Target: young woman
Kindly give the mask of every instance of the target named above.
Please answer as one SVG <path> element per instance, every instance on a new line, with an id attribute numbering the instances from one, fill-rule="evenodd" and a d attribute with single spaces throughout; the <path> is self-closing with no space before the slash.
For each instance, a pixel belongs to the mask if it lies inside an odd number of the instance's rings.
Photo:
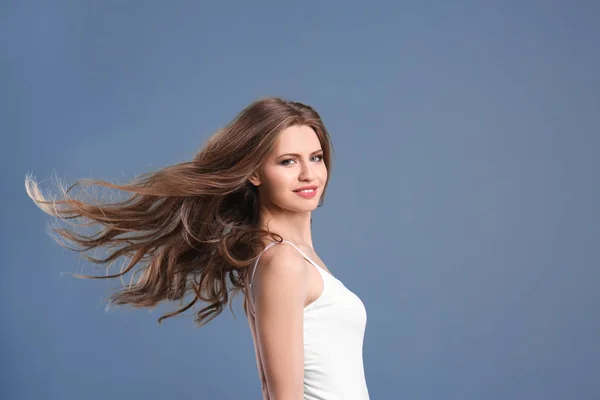
<path id="1" fill-rule="evenodd" d="M 118 278 L 131 271 L 131 283 L 109 297 L 111 304 L 151 307 L 164 300 L 182 300 L 190 292 L 194 299 L 176 311 L 163 316 L 158 321 L 185 312 L 199 300 L 207 304 L 197 312 L 195 322 L 201 326 L 216 317 L 240 290 L 244 292 L 244 306 L 253 339 L 264 399 L 279 400 L 317 399 L 321 400 L 346 399 L 364 400 L 369 398 L 364 373 L 362 351 L 367 315 L 362 301 L 333 276 L 314 250 L 311 233 L 311 212 L 322 205 L 329 180 L 332 147 L 329 135 L 318 113 L 307 105 L 270 97 L 253 102 L 224 128 L 211 136 L 192 161 L 176 164 L 121 185 L 99 180 L 81 180 L 62 192 L 60 198 L 46 197 L 30 175 L 25 181 L 27 193 L 43 211 L 77 227 L 98 226 L 98 232 L 77 232 L 73 229 L 55 228 L 59 241 L 67 240 L 80 247 L 81 252 L 102 248 L 111 249 L 107 258 L 99 259 L 84 255 L 91 262 L 110 265 L 121 256 L 130 261 L 117 273 L 100 276 L 76 275 L 85 278 Z M 124 201 L 108 203 L 77 198 L 72 189 L 91 185 L 119 190 L 129 195 Z"/>

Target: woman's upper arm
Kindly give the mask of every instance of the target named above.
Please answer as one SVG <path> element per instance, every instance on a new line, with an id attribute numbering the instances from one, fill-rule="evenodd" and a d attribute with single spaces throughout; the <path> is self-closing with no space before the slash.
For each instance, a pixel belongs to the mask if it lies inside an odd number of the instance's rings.
<path id="1" fill-rule="evenodd" d="M 288 246 L 277 246 L 263 255 L 258 265 L 254 283 L 256 316 L 256 334 L 270 397 L 275 400 L 303 400 L 304 355 L 303 332 L 303 315 L 305 302 L 308 291 L 308 275 L 305 261 Z"/>

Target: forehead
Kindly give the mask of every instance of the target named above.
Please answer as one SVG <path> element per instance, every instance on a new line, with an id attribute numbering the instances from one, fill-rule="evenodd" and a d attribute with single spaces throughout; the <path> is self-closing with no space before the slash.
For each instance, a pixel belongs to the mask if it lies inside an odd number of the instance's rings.
<path id="1" fill-rule="evenodd" d="M 291 153 L 309 154 L 321 148 L 320 142 L 316 133 L 311 127 L 304 125 L 293 125 L 281 131 L 276 140 L 273 152 L 275 156 L 281 154 L 290 152 Z"/>

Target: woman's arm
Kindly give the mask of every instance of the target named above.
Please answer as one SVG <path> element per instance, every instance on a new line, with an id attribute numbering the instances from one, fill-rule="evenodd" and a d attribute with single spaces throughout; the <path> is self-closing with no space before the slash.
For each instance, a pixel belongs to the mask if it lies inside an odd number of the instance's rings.
<path id="1" fill-rule="evenodd" d="M 303 335 L 303 313 L 308 291 L 308 271 L 306 263 L 296 250 L 288 246 L 274 246 L 271 250 L 264 253 L 257 266 L 254 288 L 256 315 L 256 336 L 270 400 L 303 400 L 304 360 Z"/>

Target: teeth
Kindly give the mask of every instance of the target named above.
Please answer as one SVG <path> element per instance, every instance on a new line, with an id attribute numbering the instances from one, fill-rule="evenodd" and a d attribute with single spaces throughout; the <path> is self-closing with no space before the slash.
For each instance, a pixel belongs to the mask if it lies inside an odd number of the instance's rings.
<path id="1" fill-rule="evenodd" d="M 308 189 L 306 190 L 302 190 L 299 192 L 306 193 L 311 193 L 315 190 L 313 189 Z"/>

